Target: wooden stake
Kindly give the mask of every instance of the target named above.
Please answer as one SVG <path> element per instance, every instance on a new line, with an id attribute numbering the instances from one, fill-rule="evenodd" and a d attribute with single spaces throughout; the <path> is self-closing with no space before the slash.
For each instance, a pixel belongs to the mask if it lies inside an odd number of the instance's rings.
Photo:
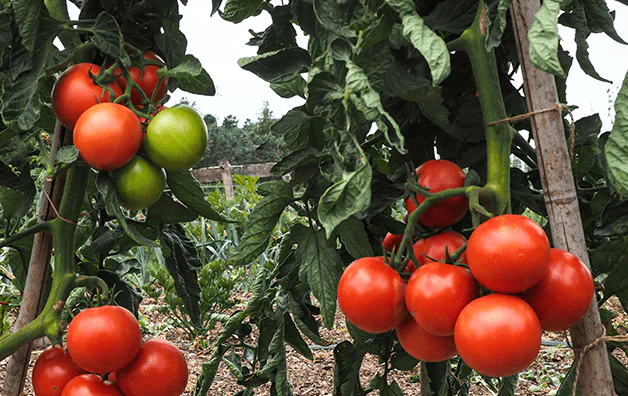
<path id="1" fill-rule="evenodd" d="M 532 116 L 530 120 L 536 145 L 538 164 L 540 171 L 546 206 L 549 218 L 554 247 L 570 251 L 578 257 L 590 268 L 570 160 L 565 139 L 562 115 L 557 112 L 548 112 Z M 528 32 L 535 14 L 540 8 L 540 0 L 514 0 L 511 7 L 515 38 L 518 46 L 520 62 L 524 77 L 524 86 L 529 112 L 554 107 L 558 102 L 554 77 L 535 68 L 530 59 L 529 50 Z M 615 395 L 609 361 L 605 343 L 601 342 L 584 356 L 580 376 L 579 384 L 582 396 L 611 396 Z M 602 336 L 603 332 L 598 308 L 594 298 L 584 318 L 570 330 L 573 344 L 577 351 Z"/>
<path id="2" fill-rule="evenodd" d="M 227 199 L 234 199 L 234 192 L 232 180 L 232 173 L 230 164 L 228 160 L 221 160 L 219 163 L 220 168 L 226 196 Z"/>
<path id="3" fill-rule="evenodd" d="M 50 269 L 50 259 L 52 251 L 52 234 L 48 231 L 35 234 L 22 302 L 18 316 L 14 326 L 14 332 L 34 320 L 45 304 L 45 291 Z M 1 396 L 20 396 L 27 374 L 30 358 L 32 345 L 30 343 L 21 347 L 10 357 L 5 374 L 5 384 Z M 53 204 L 58 207 L 60 203 L 65 182 L 64 174 L 52 180 L 47 180 L 44 185 L 44 189 L 49 196 Z M 52 159 L 60 147 L 65 144 L 71 144 L 72 137 L 57 120 L 50 154 Z M 42 194 L 39 216 L 39 222 L 52 219 L 55 215 L 48 199 Z"/>

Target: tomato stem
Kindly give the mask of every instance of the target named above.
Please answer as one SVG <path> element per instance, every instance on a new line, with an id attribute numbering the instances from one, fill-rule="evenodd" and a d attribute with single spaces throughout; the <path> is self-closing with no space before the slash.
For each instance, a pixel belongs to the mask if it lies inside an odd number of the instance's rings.
<path id="1" fill-rule="evenodd" d="M 471 27 L 464 31 L 460 38 L 469 57 L 475 79 L 484 122 L 486 124 L 507 118 L 500 85 L 500 80 L 494 51 L 487 51 L 485 46 L 486 26 L 486 10 L 484 2 L 480 1 L 474 22 Z M 486 127 L 485 131 L 487 146 L 487 157 L 488 167 L 486 187 L 495 193 L 495 214 L 509 212 L 511 208 L 510 197 L 510 161 L 511 145 L 515 130 L 507 123 L 502 123 Z"/>
<path id="2" fill-rule="evenodd" d="M 0 241 L 0 249 L 9 246 L 22 239 L 38 233 L 50 229 L 50 222 L 49 221 L 45 222 L 42 222 L 35 225 L 18 233 L 5 238 Z"/>
<path id="3" fill-rule="evenodd" d="M 66 0 L 45 0 L 44 2 L 46 7 L 49 12 L 51 17 L 60 21 L 69 21 L 70 19 Z M 79 38 L 75 31 L 67 31 L 65 30 L 59 33 L 58 37 L 61 42 L 64 46 L 66 48 L 79 44 L 80 42 Z"/>

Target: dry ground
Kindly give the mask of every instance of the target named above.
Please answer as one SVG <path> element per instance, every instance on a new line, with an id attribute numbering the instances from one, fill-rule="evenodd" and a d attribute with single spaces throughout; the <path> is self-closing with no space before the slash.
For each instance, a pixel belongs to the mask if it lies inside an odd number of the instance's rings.
<path id="1" fill-rule="evenodd" d="M 289 348 L 287 355 L 289 375 L 296 396 L 326 396 L 332 394 L 334 361 L 332 350 L 313 350 L 314 360 L 310 361 Z M 554 395 L 560 383 L 572 363 L 573 355 L 569 348 L 555 347 L 543 347 L 535 362 L 521 374 L 516 395 Z M 192 395 L 200 366 L 206 361 L 211 353 L 211 349 L 203 350 L 192 344 L 187 336 L 181 329 L 170 329 L 155 336 L 165 338 L 179 347 L 186 357 L 190 371 L 188 386 L 184 395 Z M 221 365 L 220 369 L 210 390 L 209 395 L 231 395 L 241 389 L 225 366 Z M 418 369 L 408 372 L 393 371 L 390 377 L 398 382 L 406 395 L 419 395 Z M 321 334 L 324 338 L 334 343 L 350 339 L 342 315 L 338 313 L 333 330 L 323 330 Z M 148 322 L 162 324 L 168 320 L 154 308 L 160 303 L 146 298 L 141 308 L 142 313 L 146 316 Z M 361 375 L 364 384 L 381 368 L 376 359 L 370 356 L 363 362 Z M 474 396 L 496 395 L 479 377 L 474 377 L 470 394 Z M 4 386 L 6 361 L 0 362 L 0 386 Z M 563 334 L 546 333 L 543 339 L 562 340 Z M 256 395 L 269 395 L 269 386 L 262 386 L 256 390 Z M 33 395 L 30 380 L 27 380 L 23 395 Z M 39 349 L 33 352 L 29 372 L 29 377 L 34 361 L 43 349 Z M 620 315 L 617 319 L 618 323 L 626 324 L 626 316 Z M 207 335 L 209 339 L 215 338 L 218 330 Z M 626 363 L 626 357 L 622 355 L 621 359 Z"/>

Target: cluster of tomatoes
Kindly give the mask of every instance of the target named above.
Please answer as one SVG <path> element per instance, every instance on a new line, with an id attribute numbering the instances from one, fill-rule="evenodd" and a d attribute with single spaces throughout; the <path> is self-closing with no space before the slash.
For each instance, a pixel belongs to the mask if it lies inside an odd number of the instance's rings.
<path id="1" fill-rule="evenodd" d="M 180 351 L 167 341 L 152 339 L 142 343 L 140 326 L 134 316 L 126 309 L 115 306 L 104 306 L 84 310 L 71 321 L 67 334 L 67 352 L 62 348 L 53 347 L 43 352 L 39 357 L 33 369 L 32 380 L 35 396 L 180 396 L 184 391 L 187 384 L 188 372 L 186 361 Z"/>
<path id="2" fill-rule="evenodd" d="M 201 116 L 188 106 L 178 106 L 166 108 L 160 104 L 167 94 L 167 77 L 159 80 L 157 72 L 164 65 L 154 64 L 161 61 L 153 52 L 145 51 L 142 67 L 133 66 L 128 69 L 128 74 L 134 82 L 130 86 L 119 68 L 114 70 L 111 81 L 103 88 L 95 82 L 98 77 L 104 79 L 100 66 L 92 63 L 79 63 L 71 66 L 57 79 L 52 92 L 52 105 L 54 114 L 67 129 L 73 131 L 73 142 L 83 160 L 96 170 L 111 172 L 120 204 L 130 210 L 138 210 L 148 207 L 159 199 L 166 185 L 166 174 L 164 170 L 173 171 L 188 170 L 202 158 L 207 148 L 207 127 Z M 146 100 L 150 100 L 151 106 L 157 105 L 157 114 L 149 121 L 132 109 L 144 109 Z M 114 103 L 114 99 L 123 95 L 126 89 L 130 90 L 130 101 L 126 105 Z M 144 98 L 137 88 L 142 90 Z"/>
<path id="3" fill-rule="evenodd" d="M 441 361 L 458 355 L 472 368 L 481 374 L 493 377 L 509 376 L 521 371 L 534 361 L 540 349 L 542 331 L 563 331 L 575 325 L 586 312 L 593 301 L 594 285 L 591 273 L 577 257 L 563 250 L 551 248 L 546 234 L 538 224 L 525 216 L 506 214 L 491 218 L 476 228 L 468 240 L 457 232 L 447 231 L 416 241 L 413 247 L 418 267 L 409 264 L 404 271 L 412 273 L 407 284 L 396 270 L 387 265 L 383 257 L 369 257 L 358 259 L 348 266 L 341 278 L 338 289 L 339 305 L 350 322 L 361 330 L 372 333 L 382 333 L 396 329 L 396 335 L 403 349 L 417 359 L 429 362 Z M 463 186 L 464 174 L 455 164 L 441 160 L 433 160 L 418 168 L 419 184 L 435 192 Z M 428 209 L 420 218 L 421 222 L 432 227 L 448 227 L 465 216 L 467 202 L 463 198 L 455 201 L 446 200 Z M 388 251 L 398 247 L 402 237 L 389 234 L 383 243 Z M 417 206 L 406 202 L 406 208 L 412 212 Z M 417 202 L 421 202 L 426 198 L 416 195 Z"/>

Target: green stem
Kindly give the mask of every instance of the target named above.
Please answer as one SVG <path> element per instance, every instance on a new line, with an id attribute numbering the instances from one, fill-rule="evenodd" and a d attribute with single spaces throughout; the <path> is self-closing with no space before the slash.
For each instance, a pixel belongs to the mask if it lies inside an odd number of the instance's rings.
<path id="1" fill-rule="evenodd" d="M 471 27 L 463 32 L 461 38 L 464 43 L 464 47 L 470 59 L 477 88 L 484 121 L 487 124 L 507 118 L 500 85 L 500 80 L 494 51 L 487 51 L 485 47 L 486 19 L 485 3 L 481 0 L 475 20 Z M 487 155 L 488 169 L 486 187 L 494 192 L 496 197 L 495 213 L 499 214 L 510 211 L 510 152 L 513 135 L 513 128 L 507 123 L 502 123 L 486 127 Z"/>
<path id="2" fill-rule="evenodd" d="M 0 241 L 0 249 L 4 247 L 9 246 L 20 240 L 29 236 L 34 235 L 40 232 L 50 229 L 50 222 L 41 222 L 31 227 L 16 234 L 10 236 Z"/>
<path id="3" fill-rule="evenodd" d="M 67 7 L 67 0 L 45 0 L 44 2 L 51 16 L 55 19 L 65 22 L 71 20 L 70 19 Z M 75 32 L 71 31 L 64 30 L 59 33 L 59 39 L 66 49 L 72 46 L 78 45 L 80 42 L 79 38 Z"/>
<path id="4" fill-rule="evenodd" d="M 96 276 L 80 276 L 75 279 L 74 287 L 76 288 L 80 287 L 95 288 L 100 288 L 102 291 L 105 298 L 109 295 L 109 289 L 107 284 L 100 278 Z"/>

